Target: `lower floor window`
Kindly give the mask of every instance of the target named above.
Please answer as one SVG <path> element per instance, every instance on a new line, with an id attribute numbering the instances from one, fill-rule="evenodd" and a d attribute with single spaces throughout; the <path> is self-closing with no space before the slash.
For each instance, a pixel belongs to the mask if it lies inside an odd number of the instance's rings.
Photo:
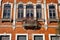
<path id="1" fill-rule="evenodd" d="M 8 35 L 0 35 L 0 40 L 10 40 L 10 36 Z"/>
<path id="2" fill-rule="evenodd" d="M 43 36 L 37 35 L 35 37 L 34 35 L 34 40 L 43 40 Z"/>
<path id="3" fill-rule="evenodd" d="M 51 40 L 60 40 L 60 36 L 51 36 Z"/>
<path id="4" fill-rule="evenodd" d="M 33 40 L 45 40 L 44 35 L 45 34 L 34 34 L 33 38 L 35 39 Z"/>
<path id="5" fill-rule="evenodd" d="M 27 38 L 27 35 L 24 35 L 20 34 L 22 35 L 18 34 L 17 37 L 17 39 L 15 40 L 27 40 L 28 36 Z"/>

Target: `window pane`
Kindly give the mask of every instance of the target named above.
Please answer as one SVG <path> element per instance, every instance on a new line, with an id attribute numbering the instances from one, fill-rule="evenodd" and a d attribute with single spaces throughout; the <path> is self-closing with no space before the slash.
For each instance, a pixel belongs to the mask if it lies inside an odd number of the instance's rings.
<path id="1" fill-rule="evenodd" d="M 5 35 L 5 37 L 3 34 L 1 37 L 0 35 L 0 40 L 10 40 L 9 35 Z"/>
<path id="2" fill-rule="evenodd" d="M 10 4 L 5 4 L 4 6 L 3 17 L 3 18 L 8 19 L 10 18 L 11 6 Z"/>
<path id="3" fill-rule="evenodd" d="M 24 5 L 20 4 L 18 6 L 18 18 L 23 18 L 23 6 Z"/>
<path id="4" fill-rule="evenodd" d="M 55 19 L 56 17 L 55 6 L 53 5 L 49 5 L 49 14 L 50 18 Z"/>
<path id="5" fill-rule="evenodd" d="M 36 5 L 36 12 L 37 18 L 42 18 L 42 12 L 41 5 Z"/>
<path id="6" fill-rule="evenodd" d="M 60 36 L 51 36 L 51 40 L 60 40 Z"/>
<path id="7" fill-rule="evenodd" d="M 26 35 L 19 35 L 18 37 L 17 35 L 17 40 L 26 40 Z"/>
<path id="8" fill-rule="evenodd" d="M 35 35 L 37 36 L 34 36 L 34 40 L 43 40 L 43 36 L 39 35 Z"/>
<path id="9" fill-rule="evenodd" d="M 33 10 L 33 6 L 34 5 L 30 4 L 26 6 L 26 17 L 33 17 L 34 9 Z"/>

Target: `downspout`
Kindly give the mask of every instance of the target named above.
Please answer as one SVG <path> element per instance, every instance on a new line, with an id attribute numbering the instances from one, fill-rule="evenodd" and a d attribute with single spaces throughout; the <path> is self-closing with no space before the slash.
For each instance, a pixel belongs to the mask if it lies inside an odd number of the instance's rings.
<path id="1" fill-rule="evenodd" d="M 14 10 L 13 21 L 13 29 L 17 28 L 16 27 L 16 0 L 14 0 Z"/>
<path id="2" fill-rule="evenodd" d="M 46 0 L 44 0 L 44 12 L 45 20 L 44 18 L 45 26 L 46 31 L 48 27 L 47 22 L 47 18 L 46 7 Z"/>
<path id="3" fill-rule="evenodd" d="M 0 7 L 1 5 L 2 0 L 0 0 Z"/>

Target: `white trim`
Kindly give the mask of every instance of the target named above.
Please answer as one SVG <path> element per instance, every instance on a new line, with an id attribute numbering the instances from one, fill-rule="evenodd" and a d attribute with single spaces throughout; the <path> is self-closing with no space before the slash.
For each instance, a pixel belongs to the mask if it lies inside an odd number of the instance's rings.
<path id="1" fill-rule="evenodd" d="M 48 15 L 48 20 L 50 18 L 49 15 L 49 5 L 53 5 L 52 4 L 54 5 L 56 10 L 55 9 L 56 13 L 56 19 L 58 19 L 58 15 L 57 8 L 57 4 L 55 3 L 49 3 L 48 5 L 47 3 Z"/>
<path id="2" fill-rule="evenodd" d="M 12 35 L 10 34 L 0 34 L 0 36 L 3 35 L 9 35 L 10 36 L 10 40 L 11 40 Z"/>
<path id="3" fill-rule="evenodd" d="M 43 40 L 45 40 L 45 34 L 32 34 L 32 40 L 34 40 L 34 36 L 37 35 L 42 35 L 43 36 Z"/>
<path id="4" fill-rule="evenodd" d="M 60 36 L 59 34 L 49 34 L 49 40 L 51 40 L 51 36 L 57 36 L 55 35 Z"/>
<path id="5" fill-rule="evenodd" d="M 17 36 L 20 35 L 26 35 L 26 39 L 28 40 L 28 34 L 16 34 L 16 36 L 15 40 L 17 40 Z"/>
<path id="6" fill-rule="evenodd" d="M 11 6 L 10 18 L 12 19 L 12 10 L 13 4 L 8 2 L 4 3 L 2 5 L 2 14 L 1 18 L 3 18 L 3 17 L 4 5 L 6 4 L 10 4 Z"/>

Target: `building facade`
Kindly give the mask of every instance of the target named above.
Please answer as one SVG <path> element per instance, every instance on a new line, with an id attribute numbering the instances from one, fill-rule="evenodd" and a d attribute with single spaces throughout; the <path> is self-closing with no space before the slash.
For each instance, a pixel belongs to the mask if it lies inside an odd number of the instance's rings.
<path id="1" fill-rule="evenodd" d="M 0 40 L 60 40 L 60 35 L 55 35 L 57 34 L 57 30 L 56 29 L 58 28 L 58 24 L 60 17 L 60 0 L 0 0 Z"/>

